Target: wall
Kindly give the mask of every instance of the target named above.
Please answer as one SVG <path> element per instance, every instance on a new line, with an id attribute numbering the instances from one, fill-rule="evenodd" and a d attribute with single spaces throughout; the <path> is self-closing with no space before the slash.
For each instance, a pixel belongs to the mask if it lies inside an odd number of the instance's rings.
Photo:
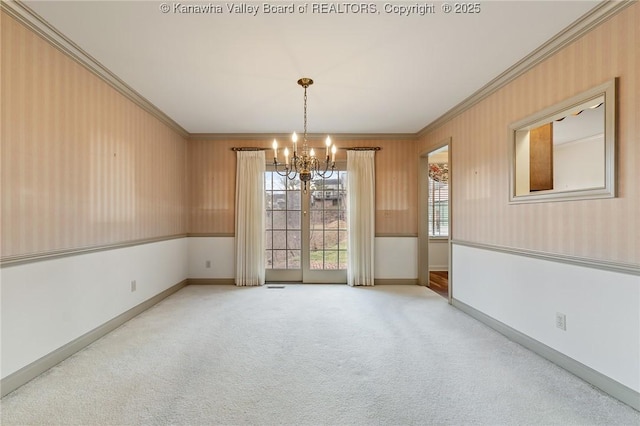
<path id="1" fill-rule="evenodd" d="M 42 254 L 57 251 L 100 246 L 122 242 L 182 234 L 186 233 L 185 198 L 185 170 L 186 152 L 185 139 L 50 44 L 2 12 L 1 139 L 2 242 L 1 249 L 3 260 L 17 256 Z"/>
<path id="2" fill-rule="evenodd" d="M 454 239 L 550 252 L 638 265 L 640 257 L 640 223 L 636 219 L 640 214 L 640 187 L 637 183 L 640 160 L 640 122 L 637 118 L 640 109 L 640 50 L 638 23 L 640 19 L 639 4 L 634 4 L 476 105 L 420 138 L 417 152 L 423 152 L 448 137 L 452 137 L 453 201 Z M 515 206 L 507 204 L 509 189 L 509 164 L 506 135 L 509 124 L 556 103 L 602 83 L 619 76 L 618 100 L 618 197 L 614 199 L 548 203 Z M 608 226 L 593 226 L 606 222 Z"/>
<path id="3" fill-rule="evenodd" d="M 187 238 L 178 238 L 170 240 L 84 254 L 6 267 L 2 268 L 2 298 L 0 307 L 2 315 L 2 358 L 1 371 L 4 378 L 71 342 L 158 294 L 183 281 L 187 276 Z M 131 283 L 136 280 L 136 292 L 131 292 Z"/>
<path id="4" fill-rule="evenodd" d="M 429 239 L 429 246 L 428 250 L 429 262 L 429 271 L 448 271 L 449 265 L 448 266 L 449 250 L 449 239 Z"/>
<path id="5" fill-rule="evenodd" d="M 188 231 L 190 235 L 230 236 L 234 234 L 236 157 L 231 147 L 270 147 L 270 139 L 209 139 L 196 137 L 188 141 L 188 155 L 189 173 L 188 178 L 189 196 Z M 405 139 L 341 140 L 337 134 L 333 139 L 340 148 L 363 146 L 378 146 L 383 148 L 376 153 L 376 236 L 417 236 L 417 166 L 414 156 L 414 139 Z M 346 152 L 340 149 L 336 156 L 336 161 L 346 160 Z"/>
<path id="6" fill-rule="evenodd" d="M 640 181 L 640 55 L 640 5 L 635 3 L 475 105 L 419 138 L 417 152 L 427 151 L 446 138 L 452 137 L 452 194 L 454 255 L 452 261 L 453 296 L 480 312 L 572 358 L 636 392 L 640 391 L 637 367 L 640 339 L 638 331 L 638 289 L 640 285 Z M 509 124 L 606 81 L 618 76 L 618 197 L 610 199 L 510 205 L 508 201 L 509 185 L 509 167 L 507 131 Z M 567 314 L 568 331 L 559 335 L 554 323 L 556 310 Z M 514 250 L 528 260 L 520 261 L 519 254 L 492 256 L 501 249 Z M 590 263 L 621 271 L 604 273 L 589 267 Z M 472 251 L 461 248 L 462 242 L 475 244 Z M 548 255 L 547 260 L 531 257 L 531 253 Z"/>
<path id="7" fill-rule="evenodd" d="M 189 269 L 191 278 L 216 279 L 232 279 L 234 275 L 233 268 L 233 258 L 229 258 L 229 253 L 233 254 L 234 247 L 233 243 L 235 210 L 235 187 L 236 159 L 231 147 L 270 147 L 269 138 L 259 139 L 207 139 L 203 137 L 194 137 L 188 141 L 189 231 Z M 376 277 L 383 279 L 417 279 L 417 269 L 415 265 L 417 255 L 416 237 L 417 233 L 417 164 L 413 157 L 415 141 L 411 139 L 380 139 L 364 140 L 342 139 L 338 135 L 332 138 L 339 147 L 380 146 L 381 150 L 376 153 L 376 237 Z M 346 160 L 346 151 L 340 150 L 336 157 L 337 162 Z M 212 268 L 205 268 L 206 260 L 212 260 Z M 391 261 L 399 256 L 403 257 L 399 264 Z"/>
<path id="8" fill-rule="evenodd" d="M 454 272 L 455 280 L 453 286 L 455 299 L 479 310 L 493 318 L 599 372 L 633 390 L 640 391 L 640 277 L 633 275 L 550 261 L 455 244 L 453 248 Z M 556 313 L 566 314 L 566 331 L 557 328 L 555 323 Z"/>
<path id="9" fill-rule="evenodd" d="M 1 172 L 1 268 L 2 378 L 5 393 L 5 378 L 186 279 L 186 141 L 183 136 L 126 98 L 106 83 L 8 15 L 1 13 Z M 130 291 L 133 279 L 137 284 L 136 292 Z"/>

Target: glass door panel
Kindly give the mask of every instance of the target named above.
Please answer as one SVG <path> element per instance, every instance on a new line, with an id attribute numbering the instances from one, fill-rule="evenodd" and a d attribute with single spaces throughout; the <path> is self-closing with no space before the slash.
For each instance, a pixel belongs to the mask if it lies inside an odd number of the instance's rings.
<path id="1" fill-rule="evenodd" d="M 266 278 L 268 282 L 283 281 L 346 283 L 347 253 L 346 200 L 346 171 L 336 171 L 330 179 L 317 178 L 309 183 L 309 188 L 306 192 L 302 190 L 299 180 L 288 180 L 272 171 L 266 171 L 265 176 L 266 206 Z"/>
<path id="2" fill-rule="evenodd" d="M 302 257 L 302 219 L 300 182 L 296 180 L 292 181 L 273 172 L 267 171 L 265 175 L 265 193 L 266 199 L 265 214 L 266 246 L 265 255 L 266 281 L 302 281 L 301 261 Z"/>
<path id="3" fill-rule="evenodd" d="M 310 196 L 303 201 L 308 202 L 308 216 L 307 230 L 303 228 L 303 234 L 309 235 L 309 262 L 305 262 L 303 266 L 303 274 L 307 282 L 323 282 L 346 283 L 347 245 L 346 204 L 346 183 L 347 173 L 343 171 L 336 171 L 329 179 L 317 178 L 312 181 L 311 186 Z"/>

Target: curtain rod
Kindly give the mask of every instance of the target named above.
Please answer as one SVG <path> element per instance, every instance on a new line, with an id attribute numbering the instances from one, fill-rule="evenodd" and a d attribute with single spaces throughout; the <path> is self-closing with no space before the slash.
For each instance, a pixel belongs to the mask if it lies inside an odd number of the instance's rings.
<path id="1" fill-rule="evenodd" d="M 231 150 L 234 151 L 264 151 L 272 149 L 272 148 L 250 147 L 232 147 Z M 349 150 L 354 151 L 368 151 L 370 150 L 377 151 L 381 150 L 381 147 L 349 147 L 345 148 L 337 148 L 339 149 L 343 149 L 349 151 Z"/>
<path id="2" fill-rule="evenodd" d="M 369 150 L 377 151 L 381 150 L 381 147 L 349 147 L 345 148 L 342 148 L 348 151 L 350 150 L 353 151 L 371 151 Z"/>

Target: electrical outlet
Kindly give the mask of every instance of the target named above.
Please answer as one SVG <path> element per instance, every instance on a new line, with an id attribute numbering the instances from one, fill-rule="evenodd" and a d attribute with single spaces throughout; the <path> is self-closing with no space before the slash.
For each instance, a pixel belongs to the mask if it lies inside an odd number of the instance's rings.
<path id="1" fill-rule="evenodd" d="M 137 285 L 136 280 L 132 280 L 130 284 L 131 284 L 131 292 L 135 292 L 137 288 Z"/>
<path id="2" fill-rule="evenodd" d="M 206 268 L 211 268 L 211 261 L 209 260 L 207 260 L 205 264 Z"/>
<path id="3" fill-rule="evenodd" d="M 562 313 L 557 312 L 556 315 L 556 327 L 564 331 L 566 331 L 566 315 Z"/>

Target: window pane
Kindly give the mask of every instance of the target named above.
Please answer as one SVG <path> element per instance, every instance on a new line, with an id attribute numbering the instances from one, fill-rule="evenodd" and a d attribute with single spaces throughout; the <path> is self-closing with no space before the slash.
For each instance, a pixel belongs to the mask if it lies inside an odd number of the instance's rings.
<path id="1" fill-rule="evenodd" d="M 323 269 L 324 259 L 323 261 L 323 256 L 324 252 L 319 250 L 312 250 L 310 253 L 310 269 L 315 270 L 319 269 Z"/>
<path id="2" fill-rule="evenodd" d="M 321 211 L 312 211 L 310 215 L 310 228 L 313 229 L 322 229 L 323 217 L 323 212 Z"/>
<path id="3" fill-rule="evenodd" d="M 286 195 L 285 191 L 273 191 L 272 209 L 277 210 L 284 210 L 286 207 Z"/>
<path id="4" fill-rule="evenodd" d="M 269 191 L 270 190 L 273 188 L 272 181 L 272 172 L 265 172 L 265 190 Z"/>
<path id="5" fill-rule="evenodd" d="M 338 221 L 340 216 L 340 212 L 335 210 L 333 211 L 325 211 L 324 218 L 324 222 L 325 228 L 333 229 L 337 229 L 338 227 Z"/>
<path id="6" fill-rule="evenodd" d="M 333 270 L 338 269 L 338 252 L 336 251 L 325 251 L 324 268 L 325 269 Z"/>
<path id="7" fill-rule="evenodd" d="M 287 214 L 287 228 L 290 229 L 300 229 L 301 227 L 301 212 L 299 211 L 288 211 Z"/>
<path id="8" fill-rule="evenodd" d="M 347 269 L 347 252 L 345 251 L 340 251 L 339 254 L 339 269 Z"/>
<path id="9" fill-rule="evenodd" d="M 286 269 L 286 261 L 287 251 L 285 250 L 274 250 L 273 253 L 273 269 Z"/>
<path id="10" fill-rule="evenodd" d="M 286 222 L 287 212 L 285 211 L 273 211 L 273 229 L 282 230 L 286 229 Z"/>
<path id="11" fill-rule="evenodd" d="M 331 231 L 327 230 L 326 232 L 325 230 L 324 241 L 324 245 L 325 249 L 337 249 L 338 245 L 338 232 L 336 231 Z"/>
<path id="12" fill-rule="evenodd" d="M 272 232 L 268 231 L 266 233 L 265 246 L 267 250 L 270 250 L 272 247 Z"/>
<path id="13" fill-rule="evenodd" d="M 273 215 L 271 210 L 267 210 L 265 213 L 265 229 L 270 230 L 268 229 L 272 229 L 272 219 Z"/>
<path id="14" fill-rule="evenodd" d="M 286 249 L 286 231 L 273 231 L 273 238 L 272 245 L 274 249 Z"/>
<path id="15" fill-rule="evenodd" d="M 347 250 L 348 237 L 346 231 L 340 231 L 339 234 L 339 241 L 338 248 L 341 250 Z"/>
<path id="16" fill-rule="evenodd" d="M 310 249 L 313 250 L 319 250 L 323 248 L 324 246 L 323 236 L 323 232 L 321 230 L 319 231 L 311 231 L 310 236 Z"/>
<path id="17" fill-rule="evenodd" d="M 300 210 L 301 206 L 301 199 L 300 192 L 298 191 L 287 191 L 287 209 L 290 210 Z"/>
<path id="18" fill-rule="evenodd" d="M 301 249 L 301 235 L 300 231 L 288 231 L 287 234 L 287 248 L 290 249 Z"/>
<path id="19" fill-rule="evenodd" d="M 270 250 L 266 250 L 265 253 L 265 265 L 266 269 L 271 269 L 273 268 L 272 261 L 272 251 Z"/>
<path id="20" fill-rule="evenodd" d="M 266 191 L 265 194 L 265 203 L 267 211 L 272 209 L 272 192 L 268 191 Z"/>
<path id="21" fill-rule="evenodd" d="M 301 251 L 299 250 L 288 250 L 288 257 L 287 262 L 288 260 L 287 268 L 290 269 L 300 269 L 301 265 Z"/>

